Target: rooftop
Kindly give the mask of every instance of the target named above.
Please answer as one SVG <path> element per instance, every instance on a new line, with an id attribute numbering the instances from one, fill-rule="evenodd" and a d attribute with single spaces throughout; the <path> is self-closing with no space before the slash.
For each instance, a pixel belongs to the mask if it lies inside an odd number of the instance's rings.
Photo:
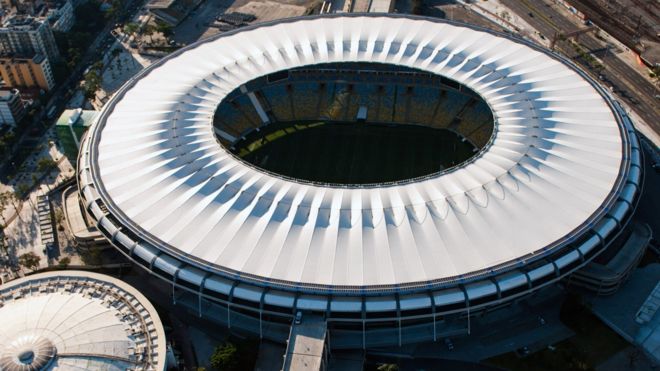
<path id="1" fill-rule="evenodd" d="M 72 109 L 67 109 L 61 114 L 56 123 L 56 125 L 74 126 L 83 127 L 87 127 L 91 126 L 100 112 L 92 110 Z"/>
<path id="2" fill-rule="evenodd" d="M 0 63 L 12 62 L 13 63 L 19 63 L 32 62 L 36 64 L 41 64 L 45 59 L 45 55 L 38 53 L 31 56 L 11 55 L 0 55 Z"/>
<path id="3" fill-rule="evenodd" d="M 43 23 L 40 20 L 31 16 L 21 15 L 14 15 L 7 18 L 3 23 L 3 28 L 16 29 L 23 29 L 30 28 L 35 30 Z"/>
<path id="4" fill-rule="evenodd" d="M 16 89 L 0 89 L 0 100 L 4 101 L 12 99 L 12 97 L 13 97 L 19 94 L 19 91 Z"/>
<path id="5" fill-rule="evenodd" d="M 164 370 L 166 347 L 163 327 L 154 308 L 138 291 L 121 281 L 108 276 L 88 272 L 74 271 L 61 271 L 33 275 L 0 286 L 0 317 L 3 321 L 3 335 L 0 339 L 0 370 L 38 369 L 43 370 L 57 369 L 62 370 L 86 369 L 101 370 L 109 369 Z"/>
<path id="6" fill-rule="evenodd" d="M 148 10 L 149 9 L 165 9 L 172 5 L 176 0 L 150 0 L 147 5 Z"/>

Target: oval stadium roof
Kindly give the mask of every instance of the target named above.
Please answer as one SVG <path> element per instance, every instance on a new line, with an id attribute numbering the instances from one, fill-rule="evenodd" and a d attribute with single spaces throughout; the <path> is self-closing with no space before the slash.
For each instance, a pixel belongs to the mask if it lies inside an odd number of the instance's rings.
<path id="1" fill-rule="evenodd" d="M 623 133 L 613 109 L 594 86 L 577 71 L 541 49 L 498 34 L 441 21 L 400 16 L 366 15 L 303 18 L 263 24 L 208 39 L 165 58 L 136 77 L 108 103 L 91 135 L 91 162 L 94 185 L 112 214 L 123 225 L 158 248 L 202 269 L 234 272 L 263 279 L 331 286 L 405 285 L 410 283 L 452 279 L 536 256 L 570 240 L 610 206 L 626 169 Z M 333 62 L 376 62 L 410 67 L 449 77 L 474 90 L 484 98 L 493 110 L 497 134 L 488 149 L 467 165 L 419 181 L 377 186 L 330 186 L 293 181 L 262 172 L 231 155 L 214 137 L 212 122 L 216 107 L 228 93 L 258 76 L 299 66 Z"/>

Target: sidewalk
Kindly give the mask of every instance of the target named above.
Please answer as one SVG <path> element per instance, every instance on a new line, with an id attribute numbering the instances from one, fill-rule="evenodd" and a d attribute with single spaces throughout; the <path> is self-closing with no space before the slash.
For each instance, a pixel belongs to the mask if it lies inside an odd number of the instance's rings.
<path id="1" fill-rule="evenodd" d="M 24 164 L 25 168 L 8 184 L 0 184 L 0 191 L 13 193 L 19 184 L 32 185 L 33 181 L 32 177 L 36 175 L 37 186 L 31 189 L 26 197 L 22 200 L 9 202 L 2 216 L 8 224 L 5 228 L 5 236 L 10 260 L 16 264 L 19 255 L 31 252 L 40 257 L 40 268 L 48 267 L 48 261 L 45 251 L 45 247 L 40 240 L 39 217 L 37 207 L 37 196 L 49 193 L 50 189 L 54 188 L 74 175 L 73 166 L 56 145 L 50 145 L 54 138 L 54 129 L 50 129 L 47 134 L 42 140 L 43 147 L 41 151 L 31 154 Z M 50 158 L 58 163 L 58 167 L 47 174 L 37 172 L 37 163 L 40 158 Z M 16 206 L 19 212 L 15 211 Z"/>

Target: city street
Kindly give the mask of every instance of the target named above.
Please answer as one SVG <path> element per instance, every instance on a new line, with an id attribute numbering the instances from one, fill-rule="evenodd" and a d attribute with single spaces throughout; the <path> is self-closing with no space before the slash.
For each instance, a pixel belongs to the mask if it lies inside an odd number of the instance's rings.
<path id="1" fill-rule="evenodd" d="M 116 40 L 110 33 L 116 22 L 124 20 L 136 13 L 139 8 L 143 6 L 146 0 L 129 0 L 123 13 L 115 20 L 111 20 L 107 22 L 103 30 L 99 32 L 97 36 L 81 59 L 77 66 L 69 75 L 66 80 L 58 84 L 50 93 L 51 97 L 41 110 L 41 114 L 36 116 L 32 122 L 26 123 L 27 127 L 22 137 L 18 139 L 15 148 L 19 148 L 24 147 L 30 132 L 39 127 L 46 128 L 50 127 L 65 108 L 65 102 L 68 98 L 68 93 L 78 88 L 83 76 L 84 71 L 93 63 L 101 58 L 109 50 L 107 47 Z M 15 162 L 16 154 L 10 159 L 3 159 L 0 162 L 0 178 L 4 176 L 4 172 L 8 170 L 7 168 L 10 162 Z M 52 107 L 56 107 L 52 117 L 46 117 L 45 113 Z M 21 166 L 17 162 L 15 166 Z M 41 129 L 44 133 L 46 129 Z"/>

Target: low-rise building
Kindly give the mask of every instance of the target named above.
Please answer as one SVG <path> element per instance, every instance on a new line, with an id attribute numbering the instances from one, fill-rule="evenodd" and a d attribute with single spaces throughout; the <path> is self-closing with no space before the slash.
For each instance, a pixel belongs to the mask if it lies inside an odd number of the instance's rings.
<path id="1" fill-rule="evenodd" d="M 26 114 L 25 104 L 21 98 L 19 91 L 15 89 L 4 89 L 0 91 L 0 124 L 2 124 L 14 126 L 24 118 Z"/>
<path id="2" fill-rule="evenodd" d="M 51 89 L 55 86 L 55 80 L 48 60 L 43 54 L 37 54 L 32 57 L 0 57 L 0 75 L 4 81 L 6 86 L 14 88 L 21 87 L 38 87 L 43 90 L 47 91 Z"/>

